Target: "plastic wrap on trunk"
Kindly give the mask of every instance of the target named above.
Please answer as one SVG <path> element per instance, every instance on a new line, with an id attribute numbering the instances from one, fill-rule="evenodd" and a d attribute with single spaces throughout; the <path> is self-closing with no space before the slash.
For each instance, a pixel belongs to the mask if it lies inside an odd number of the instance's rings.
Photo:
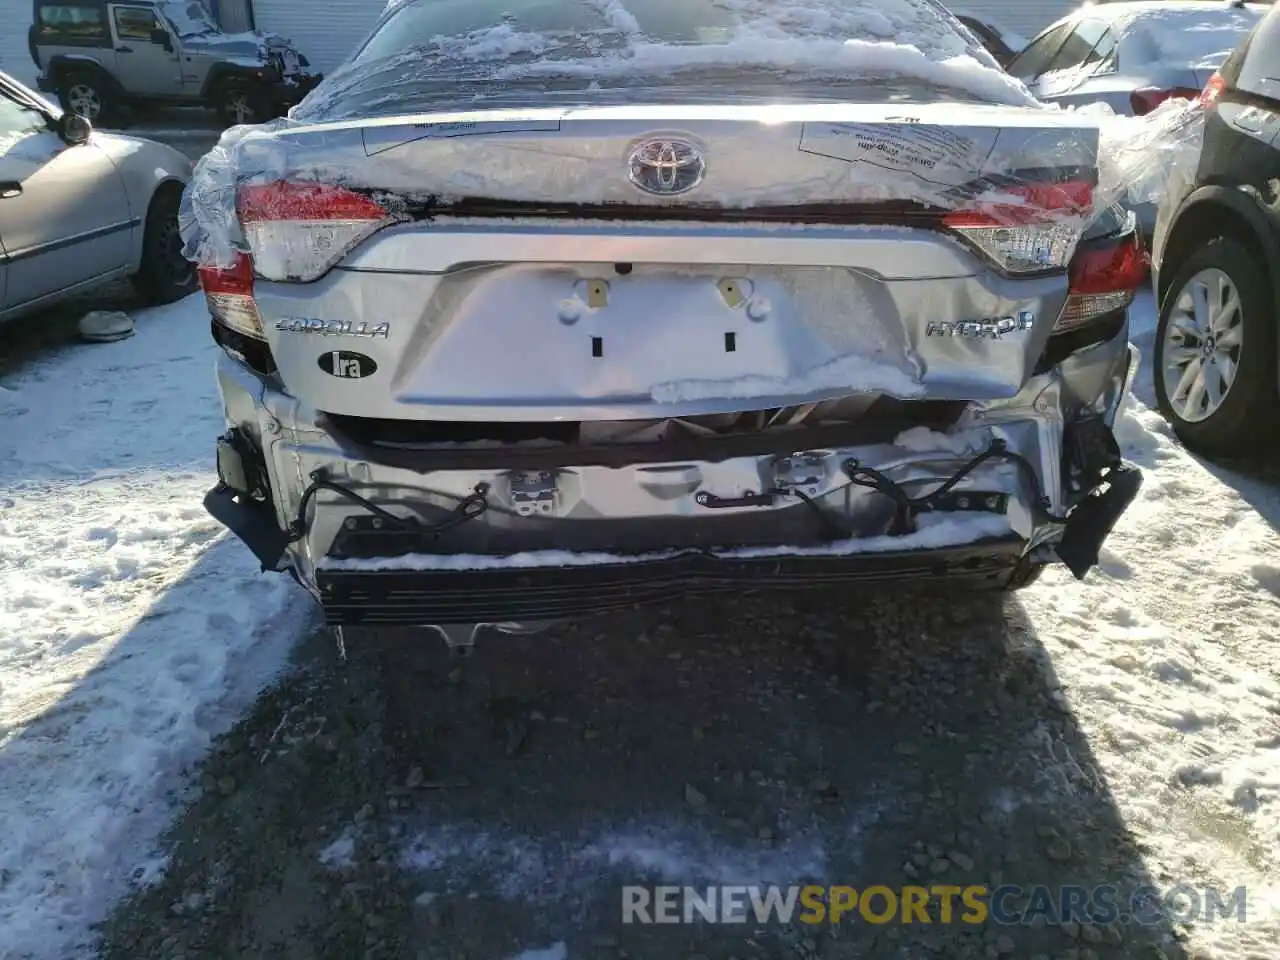
<path id="1" fill-rule="evenodd" d="M 337 71 L 286 117 L 263 125 L 232 127 L 198 164 L 180 216 L 186 256 L 206 266 L 230 267 L 247 248 L 241 216 L 245 190 L 279 183 L 331 185 L 369 197 L 387 213 L 383 225 L 477 200 L 554 211 L 575 205 L 630 206 L 629 219 L 691 205 L 705 212 L 795 209 L 801 223 L 811 208 L 905 204 L 927 213 L 960 215 L 945 225 L 971 231 L 1034 227 L 1028 246 L 1049 267 L 1064 266 L 1090 222 L 1105 208 L 1163 197 L 1170 180 L 1194 168 L 1203 122 L 1199 103 L 1170 102 L 1143 118 L 1115 117 L 1089 108 L 1071 112 L 1045 106 L 946 23 L 926 0 L 851 1 L 795 0 L 778 15 L 756 0 L 730 3 L 738 24 L 721 43 L 660 43 L 633 31 L 624 0 L 600 0 L 609 31 L 572 39 L 519 31 L 507 22 L 390 57 L 355 60 Z M 665 132 L 677 153 L 690 128 L 718 139 L 706 179 L 678 197 L 649 198 L 628 181 L 625 151 L 614 143 L 630 130 Z M 764 89 L 733 81 L 743 72 L 785 78 L 798 103 L 781 106 Z M 851 31 L 847 41 L 792 30 L 792 20 L 814 26 L 819 12 L 846 9 L 830 26 Z M 274 213 L 270 190 L 255 192 L 258 215 L 287 222 L 297 194 L 283 193 Z M 384 21 L 420 0 L 391 0 Z M 862 75 L 850 86 L 851 66 Z"/>

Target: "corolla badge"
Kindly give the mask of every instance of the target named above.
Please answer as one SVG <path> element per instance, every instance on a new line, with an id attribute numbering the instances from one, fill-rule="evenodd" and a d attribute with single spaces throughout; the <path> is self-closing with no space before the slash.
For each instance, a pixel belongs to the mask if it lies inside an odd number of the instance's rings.
<path id="1" fill-rule="evenodd" d="M 387 323 L 370 324 L 366 322 L 326 320 L 311 318 L 286 317 L 276 321 L 275 328 L 279 333 L 308 334 L 328 336 L 346 336 L 369 339 L 388 339 L 391 326 Z"/>
<path id="2" fill-rule="evenodd" d="M 631 182 L 640 189 L 652 194 L 669 196 L 681 194 L 693 189 L 701 183 L 706 173 L 706 162 L 700 149 L 688 141 L 676 138 L 656 138 L 642 141 L 633 148 L 628 159 L 628 175 Z"/>

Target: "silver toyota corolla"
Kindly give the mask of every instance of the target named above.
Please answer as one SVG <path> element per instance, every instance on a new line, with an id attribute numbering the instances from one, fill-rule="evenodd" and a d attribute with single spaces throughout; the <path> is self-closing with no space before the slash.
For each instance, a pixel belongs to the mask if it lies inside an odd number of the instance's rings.
<path id="1" fill-rule="evenodd" d="M 811 584 L 952 581 L 970 588 L 1018 589 L 1058 560 L 1082 578 L 1141 483 L 1111 433 L 1134 367 L 1126 312 L 1145 275 L 1145 255 L 1131 219 L 1099 195 L 1097 125 L 1039 105 L 933 0 L 840 0 L 618 3 L 409 0 L 391 6 L 355 56 L 283 122 L 231 132 L 197 170 L 184 228 L 225 354 L 217 367 L 229 428 L 219 442 L 220 483 L 205 502 L 273 570 L 288 570 L 320 601 L 331 624 L 431 624 L 464 648 L 481 624 L 509 627 L 681 596 Z"/>

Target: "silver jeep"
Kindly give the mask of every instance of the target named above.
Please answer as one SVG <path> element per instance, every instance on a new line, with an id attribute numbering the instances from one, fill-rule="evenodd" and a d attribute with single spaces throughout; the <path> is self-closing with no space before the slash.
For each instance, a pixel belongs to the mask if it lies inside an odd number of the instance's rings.
<path id="1" fill-rule="evenodd" d="M 301 99 L 322 80 L 286 39 L 257 33 L 226 34 L 198 0 L 34 0 L 29 42 L 32 58 L 42 70 L 37 82 L 41 90 L 58 95 L 64 108 L 97 123 L 112 122 L 129 107 L 164 104 L 206 106 L 217 109 L 226 123 L 252 123 L 284 112 Z"/>

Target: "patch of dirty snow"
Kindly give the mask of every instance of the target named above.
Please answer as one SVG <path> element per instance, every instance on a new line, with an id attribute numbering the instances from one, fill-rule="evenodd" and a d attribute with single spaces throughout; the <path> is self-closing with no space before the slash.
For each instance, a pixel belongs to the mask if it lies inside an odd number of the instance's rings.
<path id="1" fill-rule="evenodd" d="M 0 926 L 5 954 L 62 960 L 92 953 L 92 928 L 132 884 L 152 884 L 165 864 L 156 839 L 182 801 L 185 774 L 279 672 L 306 617 L 305 597 L 282 578 L 263 576 L 249 551 L 228 540 L 202 507 L 202 496 L 215 484 L 214 439 L 224 429 L 203 297 L 137 314 L 136 335 L 119 343 L 71 346 L 42 357 L 4 378 L 0 406 L 0 823 Z"/>
<path id="2" fill-rule="evenodd" d="M 321 864 L 332 869 L 338 870 L 351 869 L 355 864 L 356 836 L 354 830 L 349 827 L 343 831 L 319 853 L 318 859 Z"/>
<path id="3" fill-rule="evenodd" d="M 763 405 L 770 398 L 814 396 L 837 389 L 845 394 L 858 393 L 883 393 L 899 399 L 908 399 L 923 395 L 926 389 L 908 374 L 881 361 L 874 361 L 858 354 L 834 358 L 825 363 L 792 376 L 745 375 L 729 379 L 689 379 L 657 384 L 651 388 L 651 398 L 658 403 L 674 404 L 717 399 L 760 399 Z"/>

